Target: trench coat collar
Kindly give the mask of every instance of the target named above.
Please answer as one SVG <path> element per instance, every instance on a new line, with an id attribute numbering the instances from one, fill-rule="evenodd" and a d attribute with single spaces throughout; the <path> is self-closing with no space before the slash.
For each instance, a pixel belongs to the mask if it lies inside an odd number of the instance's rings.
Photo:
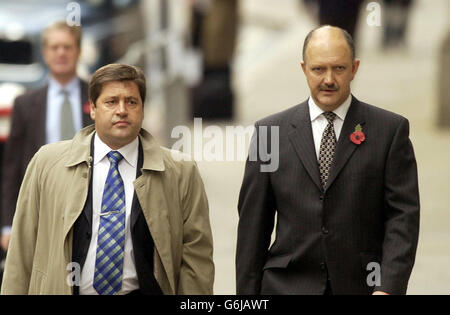
<path id="1" fill-rule="evenodd" d="M 91 125 L 84 128 L 77 133 L 73 139 L 70 149 L 68 159 L 65 165 L 67 167 L 71 167 L 79 164 L 85 162 L 89 164 L 92 160 L 90 144 L 95 131 L 95 125 Z M 144 161 L 142 169 L 145 170 L 164 171 L 165 169 L 163 158 L 162 150 L 159 145 L 150 133 L 148 133 L 145 129 L 141 128 L 139 135 L 142 145 L 144 156 Z"/>

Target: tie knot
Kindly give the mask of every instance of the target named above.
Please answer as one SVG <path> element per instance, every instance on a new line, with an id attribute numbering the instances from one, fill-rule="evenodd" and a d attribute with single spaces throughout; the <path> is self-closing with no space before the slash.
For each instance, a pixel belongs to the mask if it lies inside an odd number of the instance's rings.
<path id="1" fill-rule="evenodd" d="M 117 165 L 123 158 L 123 156 L 117 151 L 110 151 L 107 155 L 108 158 L 111 164 Z"/>
<path id="2" fill-rule="evenodd" d="M 333 112 L 324 112 L 323 114 L 329 123 L 332 123 L 334 120 L 336 116 L 337 115 Z"/>

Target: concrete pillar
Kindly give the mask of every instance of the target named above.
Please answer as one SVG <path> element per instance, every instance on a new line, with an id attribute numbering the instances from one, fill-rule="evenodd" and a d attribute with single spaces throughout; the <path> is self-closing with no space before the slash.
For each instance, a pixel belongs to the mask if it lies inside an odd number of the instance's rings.
<path id="1" fill-rule="evenodd" d="M 439 97 L 438 120 L 438 127 L 450 127 L 450 30 L 445 38 L 442 46 L 439 64 L 439 78 L 438 82 L 439 86 Z"/>

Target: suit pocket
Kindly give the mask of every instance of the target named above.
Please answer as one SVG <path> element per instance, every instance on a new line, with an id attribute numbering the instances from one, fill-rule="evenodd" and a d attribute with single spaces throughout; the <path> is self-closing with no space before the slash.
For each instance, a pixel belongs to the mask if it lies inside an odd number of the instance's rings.
<path id="1" fill-rule="evenodd" d="M 285 254 L 287 255 L 276 256 L 270 257 L 266 262 L 263 268 L 263 270 L 277 268 L 287 268 L 291 260 L 291 255 L 289 254 Z"/>

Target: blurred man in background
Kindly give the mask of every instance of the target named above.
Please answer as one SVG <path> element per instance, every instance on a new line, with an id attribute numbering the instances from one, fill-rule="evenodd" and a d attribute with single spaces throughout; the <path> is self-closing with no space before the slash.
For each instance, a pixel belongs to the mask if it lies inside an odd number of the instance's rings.
<path id="1" fill-rule="evenodd" d="M 7 250 L 11 233 L 11 228 L 20 186 L 29 161 L 42 145 L 62 140 L 71 139 L 75 133 L 83 127 L 92 123 L 89 114 L 88 91 L 87 83 L 77 77 L 77 66 L 81 51 L 80 47 L 82 34 L 80 27 L 68 26 L 65 21 L 54 23 L 44 30 L 41 38 L 43 59 L 48 67 L 50 74 L 48 84 L 41 88 L 30 91 L 16 98 L 13 107 L 10 135 L 6 145 L 3 159 L 2 198 L 2 225 L 1 248 Z"/>

